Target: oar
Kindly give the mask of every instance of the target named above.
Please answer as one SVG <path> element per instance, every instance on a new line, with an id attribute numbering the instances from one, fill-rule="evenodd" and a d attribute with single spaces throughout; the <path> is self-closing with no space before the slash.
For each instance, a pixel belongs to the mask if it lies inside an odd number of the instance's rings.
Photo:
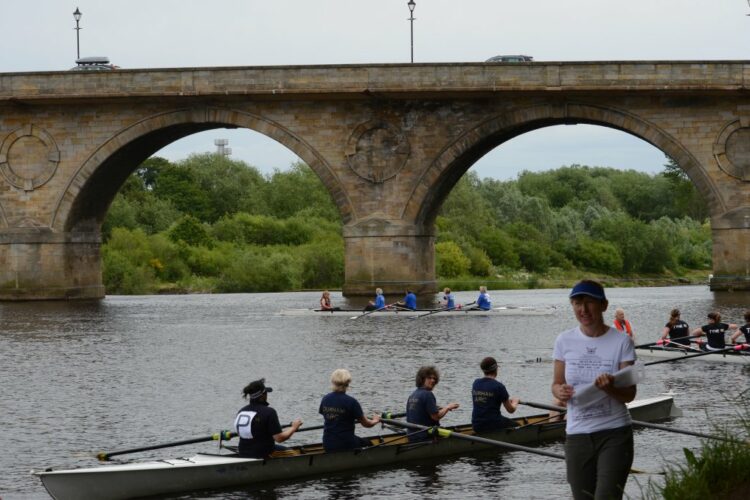
<path id="1" fill-rule="evenodd" d="M 733 441 L 732 439 L 723 437 L 705 434 L 701 433 L 648 422 L 636 420 L 631 420 L 633 425 L 682 434 L 709 439 L 728 441 Z M 549 405 L 541 403 L 537 403 L 526 401 L 520 401 L 518 403 L 537 408 L 560 412 L 563 413 L 567 411 L 567 408 L 554 405 Z"/>
<path id="2" fill-rule="evenodd" d="M 415 319 L 417 319 L 429 316 L 436 313 L 446 311 L 451 311 L 456 309 L 455 305 L 454 307 L 448 308 L 442 308 L 431 310 L 430 312 L 413 317 Z"/>
<path id="3" fill-rule="evenodd" d="M 647 366 L 661 363 L 677 361 L 692 358 L 713 354 L 723 353 L 734 350 L 735 351 L 743 351 L 743 346 L 741 343 L 740 345 L 727 347 L 723 349 L 718 350 L 701 352 L 694 354 L 690 354 L 682 356 L 644 363 L 644 366 Z"/>
<path id="4" fill-rule="evenodd" d="M 391 303 L 393 304 L 388 304 L 380 308 L 369 311 L 366 312 L 358 316 L 355 316 L 350 318 L 351 320 L 355 320 L 373 313 L 376 312 L 392 307 L 398 303 Z"/>
<path id="5" fill-rule="evenodd" d="M 381 419 L 381 421 L 387 424 L 415 430 L 425 430 L 430 434 L 437 434 L 439 437 L 450 438 L 448 437 L 469 441 L 506 448 L 518 451 L 522 451 L 560 459 L 565 459 L 564 455 L 559 454 L 506 442 L 498 441 L 471 435 L 464 434 L 440 427 L 431 427 L 390 419 Z"/>
<path id="6" fill-rule="evenodd" d="M 635 348 L 642 348 L 654 346 L 658 345 L 659 346 L 670 343 L 675 341 L 693 338 L 697 338 L 697 336 L 690 335 L 681 337 L 673 338 L 665 338 L 657 340 L 657 341 L 639 345 L 635 346 Z"/>
<path id="7" fill-rule="evenodd" d="M 382 412 L 381 415 L 381 419 L 384 418 L 393 419 L 398 418 L 402 418 L 406 416 L 406 413 L 395 414 L 388 412 Z M 302 427 L 296 431 L 298 432 L 302 432 L 322 429 L 326 426 L 322 425 L 315 425 L 317 426 L 306 427 Z M 290 427 L 291 423 L 284 426 L 282 427 Z"/>
<path id="8" fill-rule="evenodd" d="M 228 431 L 219 431 L 221 432 L 207 436 L 185 440 L 161 444 L 137 448 L 116 451 L 107 453 L 101 452 L 97 454 L 97 458 L 102 461 L 106 461 L 113 456 L 152 450 L 171 447 L 210 441 L 228 440 L 238 435 L 236 433 Z"/>

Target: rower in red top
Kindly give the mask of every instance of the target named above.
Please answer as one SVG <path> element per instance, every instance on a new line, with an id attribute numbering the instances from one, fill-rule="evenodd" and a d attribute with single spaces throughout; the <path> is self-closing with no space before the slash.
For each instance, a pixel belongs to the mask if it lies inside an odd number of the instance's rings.
<path id="1" fill-rule="evenodd" d="M 629 321 L 625 317 L 625 311 L 621 308 L 617 308 L 615 311 L 615 317 L 613 325 L 619 332 L 625 333 L 629 336 L 634 339 L 634 336 L 632 326 Z"/>

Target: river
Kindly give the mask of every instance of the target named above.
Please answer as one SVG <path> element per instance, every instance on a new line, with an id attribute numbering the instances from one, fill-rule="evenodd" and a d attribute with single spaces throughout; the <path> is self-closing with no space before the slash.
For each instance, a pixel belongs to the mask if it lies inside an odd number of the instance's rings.
<path id="1" fill-rule="evenodd" d="M 281 309 L 316 306 L 320 293 L 147 296 L 111 296 L 99 302 L 2 303 L 0 309 L 0 426 L 3 452 L 0 456 L 0 496 L 5 500 L 48 497 L 31 469 L 96 466 L 95 453 L 202 436 L 230 427 L 236 411 L 242 406 L 241 389 L 251 380 L 265 376 L 274 390 L 269 399 L 284 423 L 300 416 L 309 426 L 321 423 L 317 410 L 320 399 L 328 390 L 330 372 L 344 366 L 354 374 L 349 393 L 359 399 L 366 412 L 384 410 L 403 411 L 419 365 L 436 364 L 442 376 L 435 393 L 439 404 L 455 401 L 462 405 L 443 420 L 446 425 L 468 422 L 471 415 L 470 388 L 482 356 L 491 355 L 500 360 L 500 377 L 513 397 L 550 403 L 551 351 L 556 333 L 576 325 L 564 290 L 492 291 L 493 305 L 556 307 L 553 316 L 451 318 L 436 316 L 421 319 L 368 317 L 354 321 L 346 317 L 292 317 L 275 314 Z M 563 462 L 518 451 L 487 456 L 464 457 L 358 473 L 246 488 L 241 491 L 186 495 L 173 498 L 369 498 L 389 496 L 403 498 L 463 498 L 495 496 L 512 499 L 569 497 Z M 732 398 L 749 389 L 750 366 L 701 362 L 697 359 L 647 367 L 647 380 L 638 387 L 639 397 L 655 396 L 671 390 L 684 415 L 672 425 L 710 432 L 712 423 L 728 423 L 737 417 Z M 713 293 L 703 286 L 609 289 L 610 320 L 615 307 L 623 307 L 635 330 L 637 344 L 655 340 L 673 307 L 679 307 L 691 328 L 704 324 L 707 311 L 720 310 L 725 321 L 741 323 L 744 310 L 750 306 L 749 293 Z M 684 448 L 699 449 L 699 439 L 655 430 L 637 430 L 635 468 L 656 472 L 669 463 L 682 463 Z M 164 458 L 216 450 L 215 442 L 130 455 L 127 459 Z M 626 493 L 638 498 L 651 475 L 631 475 Z M 320 441 L 320 432 L 298 433 L 288 444 Z M 458 292 L 458 302 L 474 301 L 476 293 Z M 533 414 L 539 411 L 522 406 L 516 414 Z M 335 303 L 346 305 L 339 293 L 332 293 Z M 545 448 L 562 453 L 560 442 Z M 379 433 L 376 427 L 361 434 Z"/>

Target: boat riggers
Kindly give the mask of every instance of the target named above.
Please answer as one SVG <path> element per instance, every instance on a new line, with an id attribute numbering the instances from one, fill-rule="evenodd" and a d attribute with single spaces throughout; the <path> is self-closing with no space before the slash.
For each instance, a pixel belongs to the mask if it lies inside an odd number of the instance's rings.
<path id="1" fill-rule="evenodd" d="M 720 436 L 716 436 L 672 427 L 665 425 L 658 424 L 636 420 L 632 420 L 632 424 L 636 426 L 660 430 L 709 439 L 733 442 L 733 439 Z M 526 401 L 519 401 L 519 404 L 521 404 L 537 408 L 564 413 L 568 410 L 564 407 Z"/>
<path id="2" fill-rule="evenodd" d="M 677 361 L 692 358 L 714 354 L 725 353 L 731 351 L 742 351 L 748 348 L 748 344 L 739 344 L 734 346 L 730 346 L 723 349 L 714 350 L 710 351 L 704 351 L 697 353 L 674 358 L 665 359 L 644 363 L 644 366 L 648 366 L 661 363 Z"/>
<path id="3" fill-rule="evenodd" d="M 536 454 L 561 459 L 565 459 L 564 455 L 558 454 L 524 446 L 489 439 L 476 436 L 459 433 L 437 426 L 431 427 L 390 419 L 380 419 L 384 423 L 395 426 L 409 429 L 425 431 L 429 434 L 434 436 L 446 438 L 452 438 L 486 444 L 519 451 L 523 451 Z"/>
<path id="4" fill-rule="evenodd" d="M 97 458 L 101 461 L 106 461 L 114 456 L 152 450 L 191 444 L 210 441 L 218 441 L 229 440 L 237 436 L 237 434 L 227 430 L 207 436 L 167 443 L 137 448 L 116 451 L 107 453 L 101 452 L 97 454 Z"/>
<path id="5" fill-rule="evenodd" d="M 654 342 L 633 346 L 636 348 L 643 348 L 647 347 L 656 346 L 668 345 L 669 343 L 673 343 L 678 340 L 698 338 L 698 336 L 691 335 L 687 336 L 679 337 L 672 339 L 669 338 L 665 339 L 660 339 Z M 679 344 L 682 345 L 684 344 Z"/>
<path id="6" fill-rule="evenodd" d="M 358 316 L 351 317 L 350 319 L 355 320 L 373 313 L 376 312 L 384 310 L 394 306 L 398 303 L 396 302 L 397 303 L 388 304 L 380 308 L 365 312 L 362 314 Z"/>
<path id="7" fill-rule="evenodd" d="M 388 419 L 402 418 L 406 416 L 406 413 L 395 414 L 388 412 L 381 413 L 381 418 L 390 418 Z M 321 425 L 312 426 L 308 427 L 300 427 L 296 432 L 302 432 L 316 430 L 324 429 L 325 425 L 321 423 Z M 291 423 L 281 426 L 284 428 L 291 427 Z M 359 423 L 358 421 L 355 423 Z"/>

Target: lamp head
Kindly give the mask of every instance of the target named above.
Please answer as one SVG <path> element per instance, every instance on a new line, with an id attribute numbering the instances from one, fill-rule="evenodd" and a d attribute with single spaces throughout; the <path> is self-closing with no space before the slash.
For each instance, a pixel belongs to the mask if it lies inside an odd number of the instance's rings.
<path id="1" fill-rule="evenodd" d="M 78 6 L 73 14 L 74 18 L 77 22 L 81 20 L 82 14 L 78 8 Z"/>
<path id="2" fill-rule="evenodd" d="M 416 4 L 414 0 L 409 0 L 408 4 L 407 4 L 410 11 L 411 12 L 413 12 L 415 8 Z M 750 0 L 747 1 L 750 3 Z"/>

